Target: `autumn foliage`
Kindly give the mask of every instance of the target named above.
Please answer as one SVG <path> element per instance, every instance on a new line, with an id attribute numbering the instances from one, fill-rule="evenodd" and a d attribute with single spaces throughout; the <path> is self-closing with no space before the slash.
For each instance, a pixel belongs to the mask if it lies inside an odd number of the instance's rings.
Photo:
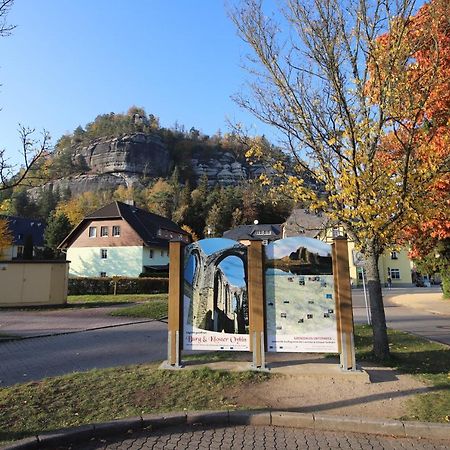
<path id="1" fill-rule="evenodd" d="M 12 244 L 13 238 L 8 226 L 8 221 L 5 219 L 0 217 L 0 259 L 1 259 L 3 255 L 3 251 Z"/>
<path id="2" fill-rule="evenodd" d="M 450 178 L 449 174 L 450 142 L 450 21 L 450 2 L 446 0 L 433 0 L 420 8 L 416 15 L 411 17 L 404 22 L 399 21 L 390 34 L 382 35 L 376 42 L 370 67 L 371 79 L 367 86 L 374 102 L 385 101 L 386 91 L 381 92 L 377 88 L 380 81 L 389 78 L 396 81 L 389 92 L 387 100 L 392 123 L 401 124 L 383 138 L 379 158 L 386 171 L 394 173 L 398 168 L 404 152 L 405 144 L 412 148 L 415 167 L 410 173 L 418 178 L 424 187 L 417 198 L 412 197 L 413 209 L 405 227 L 398 239 L 412 242 L 411 256 L 415 258 L 425 257 L 438 242 L 450 238 Z M 407 39 L 401 38 L 400 34 L 406 34 Z"/>

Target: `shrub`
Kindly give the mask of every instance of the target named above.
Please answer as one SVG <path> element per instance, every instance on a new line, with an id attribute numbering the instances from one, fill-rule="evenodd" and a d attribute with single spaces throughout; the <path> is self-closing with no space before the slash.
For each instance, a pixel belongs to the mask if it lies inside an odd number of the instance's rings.
<path id="1" fill-rule="evenodd" d="M 106 295 L 111 294 L 143 294 L 164 293 L 168 293 L 168 278 L 149 278 L 103 277 L 99 278 L 82 277 L 78 278 L 69 278 L 68 285 L 68 295 L 89 295 L 102 294 Z"/>

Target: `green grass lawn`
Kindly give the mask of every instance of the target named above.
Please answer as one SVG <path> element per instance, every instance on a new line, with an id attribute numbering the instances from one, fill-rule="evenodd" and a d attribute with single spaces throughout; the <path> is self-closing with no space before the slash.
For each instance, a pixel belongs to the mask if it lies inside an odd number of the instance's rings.
<path id="1" fill-rule="evenodd" d="M 158 300 L 167 300 L 168 294 L 120 294 L 118 295 L 74 295 L 68 296 L 67 306 L 72 307 L 86 307 L 84 308 L 94 307 L 111 306 L 129 303 L 137 303 Z"/>
<path id="2" fill-rule="evenodd" d="M 47 431 L 84 424 L 149 413 L 173 411 L 188 411 L 210 409 L 225 409 L 234 407 L 232 396 L 236 389 L 243 389 L 254 383 L 260 383 L 270 376 L 263 373 L 249 372 L 235 373 L 202 369 L 190 371 L 167 371 L 157 370 L 157 365 L 153 364 L 92 371 L 51 378 L 38 382 L 33 382 L 0 389 L 0 443 Z"/>
<path id="3" fill-rule="evenodd" d="M 400 331 L 388 329 L 391 356 L 390 360 L 382 362 L 386 366 L 394 367 L 405 373 L 412 374 L 431 385 L 436 391 L 419 395 L 409 402 L 410 414 L 404 419 L 413 419 L 432 422 L 450 422 L 450 347 L 437 343 Z M 374 360 L 371 353 L 372 339 L 372 331 L 370 326 L 356 326 L 355 331 L 356 361 Z"/>
<path id="4" fill-rule="evenodd" d="M 167 300 L 168 299 L 164 300 L 155 299 L 150 301 L 145 302 L 129 307 L 122 308 L 114 311 L 110 314 L 113 316 L 123 316 L 127 317 L 140 318 L 161 319 L 167 317 L 168 313 L 168 305 Z"/>

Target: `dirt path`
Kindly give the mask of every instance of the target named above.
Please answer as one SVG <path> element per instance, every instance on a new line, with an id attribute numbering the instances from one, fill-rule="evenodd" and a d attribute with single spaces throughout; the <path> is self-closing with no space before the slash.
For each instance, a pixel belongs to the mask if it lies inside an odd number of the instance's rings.
<path id="1" fill-rule="evenodd" d="M 370 418 L 385 418 L 398 419 L 408 414 L 407 401 L 417 394 L 427 392 L 427 386 L 411 376 L 399 374 L 392 369 L 386 368 L 366 367 L 372 381 L 368 383 L 362 380 L 348 379 L 342 376 L 337 378 L 310 376 L 278 376 L 265 383 L 253 386 L 244 392 L 237 393 L 232 401 L 241 406 L 250 407 L 261 407 L 302 412 L 318 412 L 335 415 L 352 416 Z"/>
<path id="2" fill-rule="evenodd" d="M 338 358 L 329 358 L 316 354 L 284 354 L 268 354 L 268 366 L 273 375 L 269 381 L 249 386 L 244 390 L 238 388 L 226 397 L 230 407 L 255 408 L 267 408 L 308 413 L 314 412 L 335 415 L 351 416 L 355 417 L 397 419 L 412 414 L 408 409 L 408 401 L 418 394 L 429 392 L 431 388 L 411 375 L 401 374 L 392 368 L 376 366 L 371 363 L 359 365 L 364 371 L 356 373 L 344 373 L 339 370 Z M 206 364 L 202 361 L 187 363 L 186 367 L 208 366 L 212 369 L 248 370 L 249 359 L 237 354 L 232 361 L 224 361 Z"/>

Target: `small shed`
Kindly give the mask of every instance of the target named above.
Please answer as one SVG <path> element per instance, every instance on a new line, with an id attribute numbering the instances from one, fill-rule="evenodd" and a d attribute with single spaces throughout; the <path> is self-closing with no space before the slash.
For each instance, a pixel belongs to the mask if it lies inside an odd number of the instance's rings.
<path id="1" fill-rule="evenodd" d="M 42 306 L 51 305 L 62 305 L 67 303 L 68 273 L 69 261 L 20 260 L 0 261 L 0 307 Z"/>

